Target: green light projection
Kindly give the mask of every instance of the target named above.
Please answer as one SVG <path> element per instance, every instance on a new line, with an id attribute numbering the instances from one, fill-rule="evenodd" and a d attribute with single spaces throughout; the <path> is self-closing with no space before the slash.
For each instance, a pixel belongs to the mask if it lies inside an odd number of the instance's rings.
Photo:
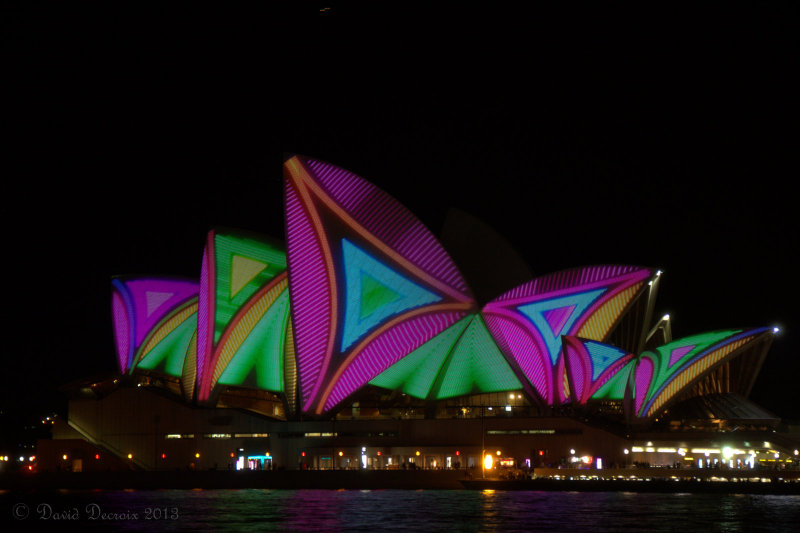
<path id="1" fill-rule="evenodd" d="M 184 361 L 190 345 L 197 328 L 197 312 L 194 312 L 161 340 L 136 364 L 135 368 L 161 372 L 174 377 L 181 377 L 183 371 Z"/>
<path id="2" fill-rule="evenodd" d="M 647 351 L 641 354 L 640 358 L 648 357 L 654 363 L 654 372 L 644 402 L 645 406 L 671 377 L 681 370 L 685 363 L 710 347 L 726 338 L 739 333 L 744 330 L 737 329 L 704 333 L 682 338 L 661 346 L 652 351 Z"/>
<path id="3" fill-rule="evenodd" d="M 261 318 L 239 348 L 231 361 L 227 364 L 218 381 L 219 384 L 258 388 L 278 392 L 284 391 L 284 367 L 285 333 L 289 319 L 289 291 L 284 290 Z"/>
<path id="4" fill-rule="evenodd" d="M 627 383 L 631 372 L 635 366 L 636 360 L 634 359 L 625 365 L 598 389 L 590 398 L 596 400 L 623 400 Z"/>
<path id="5" fill-rule="evenodd" d="M 256 239 L 243 236 L 217 233 L 214 242 L 215 250 L 216 292 L 214 343 L 217 343 L 224 330 L 240 307 L 250 299 L 254 293 L 286 268 L 286 254 L 278 247 Z"/>
<path id="6" fill-rule="evenodd" d="M 493 340 L 482 318 L 478 315 L 469 315 L 435 337 L 372 380 L 371 384 L 390 389 L 398 389 L 409 395 L 419 398 L 441 399 L 479 393 L 497 392 L 518 389 L 522 386 Z"/>

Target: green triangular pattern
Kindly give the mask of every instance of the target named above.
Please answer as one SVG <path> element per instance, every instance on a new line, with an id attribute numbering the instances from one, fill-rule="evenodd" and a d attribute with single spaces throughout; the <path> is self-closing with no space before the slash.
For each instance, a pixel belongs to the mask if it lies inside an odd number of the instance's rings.
<path id="1" fill-rule="evenodd" d="M 733 330 L 725 330 L 702 333 L 674 340 L 667 344 L 658 347 L 652 352 L 643 353 L 640 358 L 646 354 L 652 354 L 651 358 L 656 362 L 650 386 L 645 400 L 645 404 L 649 402 L 658 391 L 676 374 L 683 370 L 685 364 L 699 353 L 708 349 L 713 345 L 722 342 L 729 337 L 739 333 L 744 330 L 737 329 Z M 677 348 L 693 344 L 694 347 L 671 365 L 669 364 L 672 352 Z"/>
<path id="2" fill-rule="evenodd" d="M 635 365 L 635 359 L 628 363 L 616 373 L 597 390 L 590 398 L 597 400 L 601 399 L 614 400 L 623 400 L 627 383 L 630 373 Z"/>
<path id="3" fill-rule="evenodd" d="M 197 313 L 195 312 L 182 322 L 151 350 L 142 359 L 135 367 L 138 368 L 161 372 L 174 377 L 181 377 L 183 368 L 184 359 L 193 336 L 197 328 Z"/>
<path id="4" fill-rule="evenodd" d="M 371 380 L 369 384 L 389 389 L 398 389 L 411 396 L 422 399 L 427 397 L 444 361 L 461 334 L 474 317 L 468 316 L 457 322 L 424 344 Z"/>
<path id="5" fill-rule="evenodd" d="M 365 272 L 361 272 L 361 292 L 360 319 L 362 320 L 380 308 L 399 299 L 401 295 Z"/>
<path id="6" fill-rule="evenodd" d="M 213 258 L 216 274 L 215 278 L 214 343 L 218 342 L 224 331 L 238 310 L 262 287 L 286 268 L 286 255 L 284 251 L 269 243 L 243 236 L 217 233 L 214 239 L 215 257 Z M 241 280 L 234 283 L 233 271 L 235 264 L 240 268 L 245 267 L 252 275 L 247 282 L 241 285 Z"/>
<path id="7" fill-rule="evenodd" d="M 284 290 L 259 321 L 237 351 L 220 376 L 217 384 L 253 387 L 276 392 L 283 392 L 283 361 L 285 333 L 289 315 L 289 291 Z"/>
<path id="8" fill-rule="evenodd" d="M 436 400 L 476 393 L 486 393 L 521 389 L 522 385 L 510 367 L 494 341 L 483 320 L 478 314 L 473 319 L 458 341 L 451 353 L 435 396 Z"/>

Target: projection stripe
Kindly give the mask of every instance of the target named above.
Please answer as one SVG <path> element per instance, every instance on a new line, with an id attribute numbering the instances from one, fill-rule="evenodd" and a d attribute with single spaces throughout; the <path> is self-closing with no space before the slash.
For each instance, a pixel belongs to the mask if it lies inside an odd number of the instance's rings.
<path id="1" fill-rule="evenodd" d="M 660 393 L 651 400 L 645 416 L 650 417 L 655 415 L 660 409 L 662 405 L 702 373 L 723 359 L 728 355 L 753 339 L 753 335 L 745 338 L 734 341 L 701 357 L 695 362 L 689 364 L 686 368 L 682 369 L 674 376 L 669 384 L 664 387 Z"/>
<path id="2" fill-rule="evenodd" d="M 319 182 L 344 210 L 351 214 L 355 220 L 387 245 L 427 272 L 447 284 L 463 292 L 468 292 L 466 283 L 455 265 L 429 230 L 410 212 L 392 197 L 374 185 L 354 174 L 345 170 L 323 162 L 311 159 L 304 160 Z"/>
<path id="3" fill-rule="evenodd" d="M 606 336 L 611 326 L 618 320 L 622 313 L 630 302 L 645 284 L 642 282 L 628 288 L 613 297 L 600 308 L 592 314 L 576 334 L 576 336 L 596 340 L 603 340 Z"/>
<path id="4" fill-rule="evenodd" d="M 436 333 L 441 332 L 465 316 L 465 312 L 441 312 L 422 315 L 399 323 L 387 330 L 367 344 L 350 363 L 338 377 L 334 375 L 330 382 L 328 396 L 324 406 L 326 410 L 333 407 L 364 384 L 368 382 L 384 370 L 434 337 Z"/>
<path id="5" fill-rule="evenodd" d="M 301 399 L 304 410 L 311 397 L 323 362 L 322 356 L 326 351 L 330 326 L 330 298 L 325 263 L 313 229 L 307 219 L 302 205 L 293 187 L 287 184 L 286 191 L 286 212 L 289 259 L 289 275 L 291 304 L 295 323 L 300 322 L 304 324 L 304 335 L 295 335 L 298 371 L 301 382 Z"/>
<path id="6" fill-rule="evenodd" d="M 222 340 L 216 362 L 213 371 L 213 375 L 210 387 L 214 386 L 248 337 L 252 334 L 253 330 L 276 301 L 288 288 L 288 279 L 284 276 L 269 289 L 261 297 L 257 298 Z M 282 357 L 282 354 L 262 354 L 264 358 Z M 274 361 L 269 361 L 274 364 Z"/>
<path id="7" fill-rule="evenodd" d="M 197 312 L 198 306 L 196 298 L 195 301 L 183 308 L 175 314 L 170 317 L 161 325 L 157 327 L 152 333 L 151 337 L 146 340 L 144 345 L 136 358 L 138 364 L 155 346 L 166 338 L 172 331 L 186 320 Z"/>

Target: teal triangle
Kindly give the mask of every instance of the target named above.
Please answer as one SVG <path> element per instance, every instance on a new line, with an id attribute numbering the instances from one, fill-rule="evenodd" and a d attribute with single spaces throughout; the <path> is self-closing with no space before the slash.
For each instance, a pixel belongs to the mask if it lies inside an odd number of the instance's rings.
<path id="1" fill-rule="evenodd" d="M 605 292 L 605 288 L 597 289 L 539 301 L 519 306 L 518 310 L 531 321 L 536 328 L 545 344 L 553 365 L 556 364 L 562 345 L 560 337 L 563 334 L 570 334 L 573 326 L 577 323 L 587 309 Z M 565 317 L 561 316 L 565 309 L 571 308 L 569 315 Z M 554 326 L 559 330 L 554 333 Z M 555 324 L 550 322 L 557 318 Z"/>
<path id="2" fill-rule="evenodd" d="M 627 354 L 627 352 L 616 347 L 596 342 L 586 342 L 585 345 L 590 357 L 592 365 L 592 381 L 596 381 L 598 378 L 607 368 Z"/>
<path id="3" fill-rule="evenodd" d="M 426 289 L 367 253 L 348 240 L 342 239 L 342 252 L 345 287 L 345 314 L 343 322 L 340 351 L 345 351 L 366 334 L 392 317 L 415 308 L 430 304 L 442 300 L 440 296 Z M 365 281 L 369 286 L 364 288 Z"/>

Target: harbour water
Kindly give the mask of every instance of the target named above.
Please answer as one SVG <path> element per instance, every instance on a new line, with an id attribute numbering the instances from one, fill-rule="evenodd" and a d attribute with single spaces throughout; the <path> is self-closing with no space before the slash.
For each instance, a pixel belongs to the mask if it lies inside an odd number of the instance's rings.
<path id="1" fill-rule="evenodd" d="M 591 492 L 429 490 L 289 490 L 242 489 L 238 490 L 64 490 L 0 491 L 2 531 L 64 530 L 101 531 L 172 531 L 181 530 L 242 532 L 248 530 L 299 532 L 453 532 L 590 531 L 594 533 L 626 531 L 791 532 L 800 530 L 800 496 L 787 495 Z"/>

